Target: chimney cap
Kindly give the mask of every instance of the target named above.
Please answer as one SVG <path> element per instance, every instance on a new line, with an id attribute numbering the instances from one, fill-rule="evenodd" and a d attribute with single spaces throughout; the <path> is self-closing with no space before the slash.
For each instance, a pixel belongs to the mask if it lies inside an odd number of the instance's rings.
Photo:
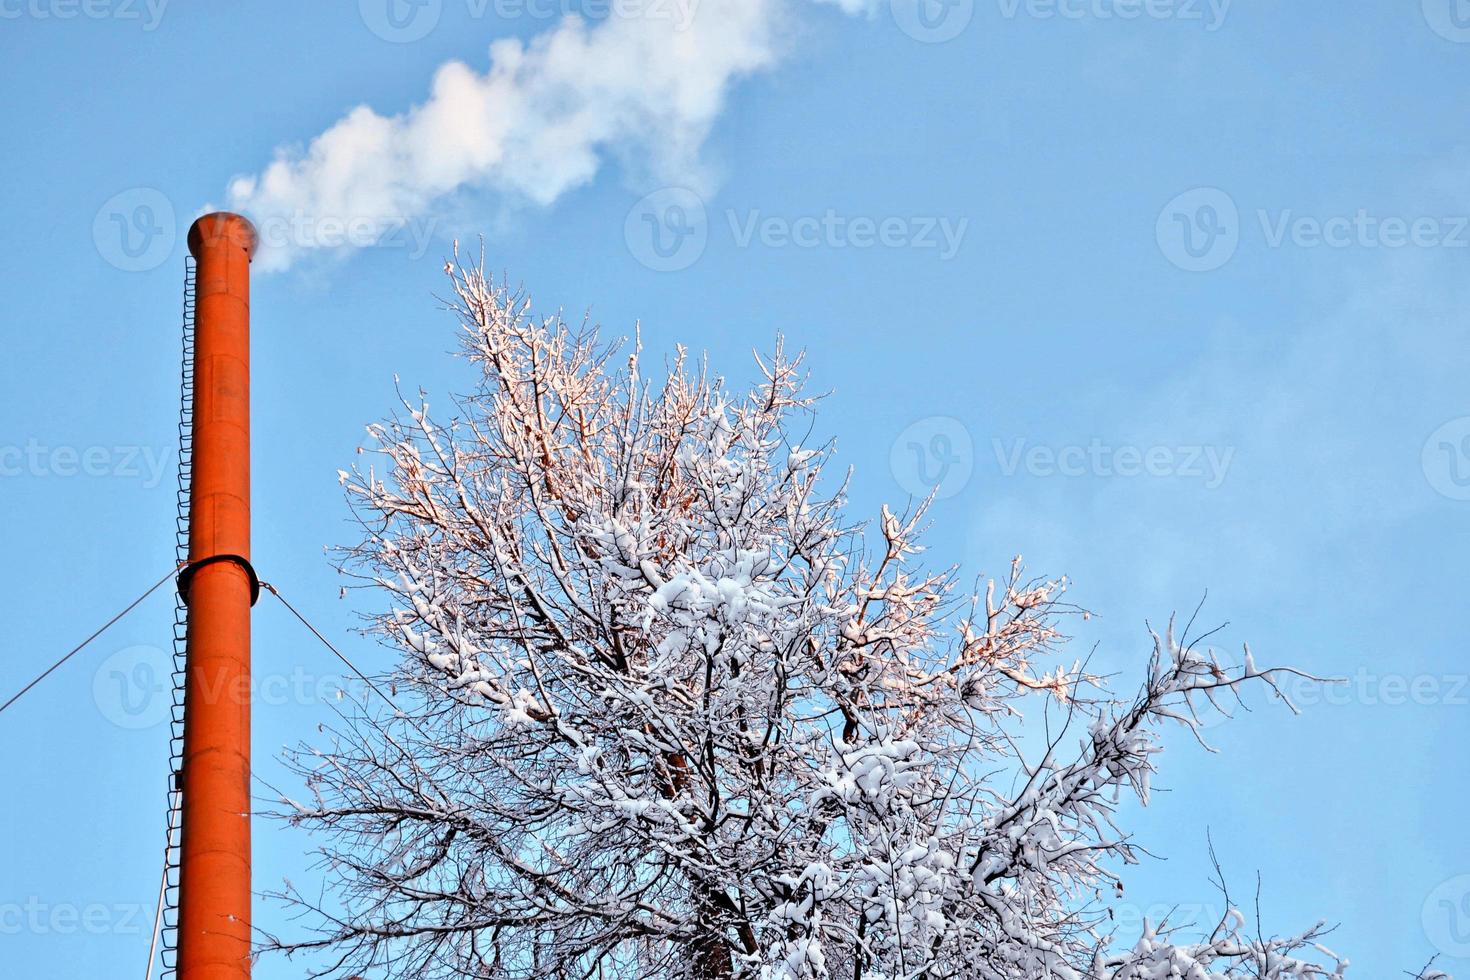
<path id="1" fill-rule="evenodd" d="M 232 212 L 220 211 L 203 215 L 194 222 L 188 231 L 187 240 L 190 253 L 197 260 L 206 241 L 211 242 L 223 239 L 245 249 L 248 258 L 253 256 L 258 244 L 258 234 L 253 224 L 246 217 Z"/>

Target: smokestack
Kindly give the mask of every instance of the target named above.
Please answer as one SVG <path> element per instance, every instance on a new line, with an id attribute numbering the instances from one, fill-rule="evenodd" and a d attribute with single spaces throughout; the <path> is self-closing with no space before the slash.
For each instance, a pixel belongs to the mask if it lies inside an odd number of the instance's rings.
<path id="1" fill-rule="evenodd" d="M 251 971 L 250 696 L 250 612 L 259 584 L 250 565 L 249 394 L 249 272 L 258 237 L 252 224 L 241 215 L 221 212 L 198 218 L 188 233 L 188 246 L 197 263 L 192 478 L 189 499 L 189 562 L 178 583 L 188 607 L 183 746 L 177 970 L 180 980 L 248 980 Z"/>

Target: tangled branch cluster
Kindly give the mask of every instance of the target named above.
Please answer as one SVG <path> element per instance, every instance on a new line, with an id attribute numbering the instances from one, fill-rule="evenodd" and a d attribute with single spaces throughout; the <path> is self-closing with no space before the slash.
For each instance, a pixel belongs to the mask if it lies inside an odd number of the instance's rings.
<path id="1" fill-rule="evenodd" d="M 1125 793 L 1147 801 L 1164 724 L 1199 732 L 1200 712 L 1250 682 L 1275 687 L 1280 670 L 1225 666 L 1172 628 L 1159 635 L 1138 696 L 1119 701 L 1079 666 L 1058 662 L 1065 581 L 1028 579 L 1019 564 L 977 596 L 957 593 L 953 576 L 918 569 L 920 507 L 900 516 L 885 508 L 873 532 L 844 522 L 844 485 L 823 485 L 830 450 L 791 441 L 814 401 L 804 393 L 801 360 L 776 347 L 752 390 L 735 393 L 680 351 L 655 378 L 645 378 L 638 349 L 627 359 L 488 280 L 478 268 L 450 268 L 468 354 L 484 378 L 446 428 L 419 402 L 378 432 L 386 465 L 342 475 L 367 532 L 348 565 L 388 595 L 390 608 L 372 628 L 403 654 L 394 684 L 404 710 L 349 718 L 326 747 L 292 755 L 314 795 L 289 805 L 288 817 L 328 834 L 327 858 L 340 903 L 287 895 L 321 917 L 322 935 L 291 948 L 328 947 L 365 974 L 410 977 L 877 978 L 1299 980 L 1342 977 L 1346 963 L 1321 945 L 1322 924 L 1288 937 L 1264 937 L 1233 909 L 1186 941 L 1174 927 L 1150 922 L 1132 947 L 1109 934 L 1108 902 L 1121 892 L 1119 869 L 1140 857 L 1115 815 Z M 1029 760 L 1015 737 L 1021 707 L 1032 700 L 1065 718 Z"/>

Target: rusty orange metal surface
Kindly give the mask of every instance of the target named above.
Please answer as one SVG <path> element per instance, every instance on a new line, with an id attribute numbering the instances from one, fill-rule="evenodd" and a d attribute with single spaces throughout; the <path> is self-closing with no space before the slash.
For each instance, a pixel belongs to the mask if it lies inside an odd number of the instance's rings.
<path id="1" fill-rule="evenodd" d="M 251 973 L 250 662 L 251 579 L 238 562 L 220 561 L 196 567 L 189 581 L 181 817 L 178 975 L 181 980 L 245 980 Z M 218 555 L 250 556 L 250 374 L 249 370 L 250 264 L 257 238 L 250 221 L 236 214 L 217 213 L 202 217 L 189 229 L 188 246 L 197 262 L 194 418 L 189 552 L 191 562 Z"/>

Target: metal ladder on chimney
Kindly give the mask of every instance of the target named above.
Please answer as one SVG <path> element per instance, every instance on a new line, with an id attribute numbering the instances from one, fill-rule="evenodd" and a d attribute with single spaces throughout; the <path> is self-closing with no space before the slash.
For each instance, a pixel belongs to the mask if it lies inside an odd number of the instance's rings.
<path id="1" fill-rule="evenodd" d="M 185 661 L 187 647 L 187 608 L 181 595 L 176 593 L 173 629 L 168 786 L 167 791 L 167 823 L 163 872 L 153 938 L 162 967 L 161 980 L 174 980 L 177 968 L 179 888 L 179 862 L 178 839 L 182 797 L 180 778 L 183 752 Z M 176 500 L 176 562 L 181 568 L 189 556 L 188 506 L 192 472 L 196 263 L 192 257 L 186 255 L 181 336 L 180 407 L 178 423 L 178 458 Z M 147 977 L 152 980 L 155 948 L 151 945 Z"/>

